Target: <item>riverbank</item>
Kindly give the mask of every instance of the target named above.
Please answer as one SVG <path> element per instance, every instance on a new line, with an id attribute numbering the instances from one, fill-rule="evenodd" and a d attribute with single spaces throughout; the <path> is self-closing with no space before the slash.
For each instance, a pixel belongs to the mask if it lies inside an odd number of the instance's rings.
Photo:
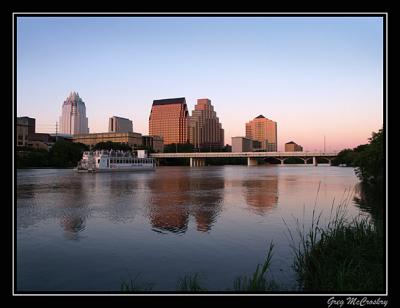
<path id="1" fill-rule="evenodd" d="M 297 251 L 294 266 L 297 273 L 300 284 L 305 292 L 342 292 L 379 293 L 384 292 L 384 241 L 382 225 L 373 225 L 365 219 L 358 219 L 349 224 L 340 222 L 335 226 L 320 231 L 320 240 L 315 242 L 312 239 L 312 235 L 308 234 L 301 250 Z"/>

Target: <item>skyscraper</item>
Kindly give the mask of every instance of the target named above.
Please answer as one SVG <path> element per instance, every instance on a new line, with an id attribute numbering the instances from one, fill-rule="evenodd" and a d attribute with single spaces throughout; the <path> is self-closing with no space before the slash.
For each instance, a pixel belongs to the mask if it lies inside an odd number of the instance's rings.
<path id="1" fill-rule="evenodd" d="M 261 142 L 261 149 L 268 151 L 277 151 L 277 123 L 271 120 L 266 118 L 262 115 L 260 115 L 255 118 L 247 123 L 246 124 L 246 137 L 251 139 L 256 140 Z"/>
<path id="2" fill-rule="evenodd" d="M 132 121 L 128 119 L 120 117 L 114 116 L 110 118 L 109 119 L 109 132 L 119 132 L 123 133 L 128 132 L 133 132 L 133 128 Z"/>
<path id="3" fill-rule="evenodd" d="M 164 141 L 164 145 L 175 143 L 187 143 L 188 141 L 187 135 L 188 125 L 188 112 L 185 97 L 173 98 L 168 99 L 154 100 L 149 118 L 149 135 L 161 136 Z"/>
<path id="4" fill-rule="evenodd" d="M 89 133 L 88 123 L 88 119 L 86 116 L 86 109 L 85 104 L 79 96 L 78 93 L 72 92 L 64 102 L 62 108 L 62 114 L 60 118 L 60 132 L 66 134 L 80 134 Z"/>
<path id="5" fill-rule="evenodd" d="M 195 146 L 195 148 L 216 147 L 224 147 L 224 131 L 220 122 L 209 99 L 198 99 L 194 109 L 191 116 L 189 116 L 188 123 L 188 134 L 189 142 Z"/>

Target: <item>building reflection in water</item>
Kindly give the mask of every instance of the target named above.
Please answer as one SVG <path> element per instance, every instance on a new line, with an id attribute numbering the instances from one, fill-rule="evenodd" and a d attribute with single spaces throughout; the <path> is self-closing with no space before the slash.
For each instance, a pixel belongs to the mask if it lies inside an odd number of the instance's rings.
<path id="1" fill-rule="evenodd" d="M 261 178 L 248 180 L 244 180 L 242 183 L 244 190 L 243 194 L 247 204 L 248 204 L 250 210 L 259 215 L 263 215 L 275 207 L 276 207 L 278 200 L 278 181 L 277 176 L 272 176 L 267 178 Z"/>
<path id="2" fill-rule="evenodd" d="M 85 229 L 85 224 L 86 220 L 90 213 L 87 203 L 87 190 L 95 184 L 89 181 L 85 181 L 81 178 L 77 177 L 78 178 L 72 178 L 72 182 L 68 183 L 65 183 L 66 189 L 68 186 L 69 193 L 65 194 L 61 203 L 60 204 L 62 207 L 62 213 L 60 219 L 60 225 L 64 230 L 64 235 L 67 239 L 74 240 L 79 240 L 81 232 Z"/>
<path id="3" fill-rule="evenodd" d="M 85 229 L 85 225 L 86 215 L 80 215 L 75 213 L 71 213 L 67 211 L 62 215 L 62 216 L 60 220 L 60 225 L 63 227 L 64 231 L 64 236 L 68 239 L 74 240 L 78 240 L 79 238 L 80 232 L 84 230 Z"/>
<path id="4" fill-rule="evenodd" d="M 197 230 L 203 232 L 209 231 L 214 223 L 222 207 L 222 192 L 224 185 L 224 181 L 222 177 L 214 178 L 209 178 L 200 176 L 191 176 L 188 181 L 187 174 L 177 174 L 173 175 L 168 179 L 155 177 L 149 180 L 147 184 L 151 191 L 151 197 L 149 201 L 149 218 L 155 232 L 161 232 L 167 231 L 175 233 L 185 233 L 188 227 L 188 223 L 190 215 L 194 216 L 197 226 Z"/>
<path id="5" fill-rule="evenodd" d="M 190 201 L 190 197 L 188 193 L 186 193 L 187 189 L 187 180 L 183 177 L 179 177 L 167 179 L 156 177 L 152 177 L 147 184 L 151 191 L 151 196 L 148 203 L 149 219 L 154 231 L 162 233 L 165 231 L 169 231 L 175 233 L 183 233 L 187 230 L 189 213 L 188 212 L 187 205 Z"/>
<path id="6" fill-rule="evenodd" d="M 222 194 L 224 187 L 224 178 L 216 176 L 216 177 L 209 178 L 205 176 L 190 178 L 191 202 L 191 209 L 190 213 L 195 217 L 198 231 L 205 232 L 209 231 L 222 210 L 222 203 L 223 199 Z"/>

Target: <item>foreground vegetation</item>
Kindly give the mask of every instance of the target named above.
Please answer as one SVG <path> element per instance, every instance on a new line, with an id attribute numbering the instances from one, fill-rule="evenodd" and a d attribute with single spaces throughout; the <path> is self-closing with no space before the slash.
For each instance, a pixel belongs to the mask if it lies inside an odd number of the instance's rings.
<path id="1" fill-rule="evenodd" d="M 306 232 L 298 226 L 297 230 L 300 240 L 296 246 L 293 233 L 289 231 L 292 242 L 292 248 L 295 256 L 293 266 L 297 274 L 300 288 L 305 291 L 314 292 L 372 292 L 384 292 L 384 240 L 382 224 L 378 223 L 372 224 L 369 218 L 359 216 L 348 222 L 345 216 L 345 208 L 341 204 L 337 209 L 334 217 L 328 222 L 327 226 L 320 226 L 321 213 L 317 216 L 314 209 L 310 229 Z"/>
<path id="2" fill-rule="evenodd" d="M 298 228 L 298 233 L 300 237 L 300 245 L 293 247 L 295 257 L 294 268 L 297 272 L 299 284 L 305 291 L 318 292 L 359 292 L 363 293 L 372 292 L 383 292 L 385 285 L 384 263 L 385 255 L 385 239 L 384 235 L 385 215 L 384 191 L 385 187 L 384 128 L 377 133 L 373 132 L 368 144 L 361 145 L 353 149 L 348 149 L 341 151 L 333 163 L 337 165 L 342 163 L 355 167 L 355 173 L 361 182 L 357 185 L 359 197 L 352 199 L 357 203 L 361 210 L 369 213 L 371 218 L 359 216 L 351 221 L 346 220 L 345 210 L 346 204 L 340 204 L 333 219 L 324 227 L 319 226 L 320 218 L 313 213 L 311 229 L 307 232 Z"/>
<path id="3" fill-rule="evenodd" d="M 309 229 L 305 231 L 305 225 L 297 219 L 295 231 L 288 227 L 294 259 L 293 267 L 297 275 L 298 287 L 292 291 L 309 292 L 329 292 L 344 293 L 349 292 L 372 293 L 384 292 L 385 283 L 384 264 L 384 234 L 382 224 L 378 223 L 373 224 L 370 219 L 364 216 L 359 216 L 349 221 L 346 218 L 346 205 L 343 201 L 337 208 L 333 216 L 334 209 L 332 205 L 331 215 L 326 225 L 322 225 L 321 218 L 322 212 L 317 215 L 314 207 L 312 215 L 312 221 Z M 227 292 L 249 293 L 286 291 L 268 276 L 271 267 L 274 245 L 271 242 L 264 263 L 258 265 L 252 274 L 239 276 L 233 282 L 233 288 L 226 288 Z M 195 293 L 208 291 L 201 282 L 199 273 L 186 275 L 177 282 L 176 291 Z M 121 292 L 138 293 L 145 291 L 152 291 L 154 284 L 141 285 L 130 281 L 130 283 L 122 282 Z"/>
<path id="4" fill-rule="evenodd" d="M 274 280 L 267 278 L 271 265 L 274 245 L 271 243 L 264 262 L 262 265 L 258 264 L 255 271 L 249 276 L 245 275 L 239 276 L 233 281 L 233 289 L 226 289 L 227 292 L 233 292 L 248 293 L 277 291 L 279 288 Z M 176 287 L 176 291 L 184 293 L 187 292 L 196 293 L 209 291 L 201 285 L 200 276 L 198 272 L 193 274 L 188 274 L 178 280 Z M 122 282 L 121 287 L 121 292 L 136 293 L 152 291 L 154 284 L 140 284 L 136 283 L 137 275 L 134 280 L 130 279 L 129 282 Z"/>

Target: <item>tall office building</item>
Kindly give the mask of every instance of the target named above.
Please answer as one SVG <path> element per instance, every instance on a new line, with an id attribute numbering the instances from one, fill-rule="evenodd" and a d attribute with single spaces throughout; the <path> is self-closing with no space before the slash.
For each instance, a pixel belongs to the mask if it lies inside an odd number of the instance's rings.
<path id="1" fill-rule="evenodd" d="M 154 100 L 149 118 L 149 135 L 161 136 L 164 141 L 164 145 L 175 143 L 187 143 L 188 141 L 187 133 L 188 129 L 188 112 L 185 97 L 177 98 Z"/>
<path id="2" fill-rule="evenodd" d="M 189 142 L 195 146 L 195 148 L 216 147 L 224 147 L 224 131 L 220 122 L 209 99 L 198 99 L 194 109 L 191 116 L 189 116 L 188 123 L 188 134 Z"/>
<path id="3" fill-rule="evenodd" d="M 129 132 L 133 132 L 133 128 L 132 121 L 126 118 L 125 118 L 114 116 L 110 118 L 109 119 L 109 128 L 108 132 L 118 132 L 122 133 Z"/>
<path id="4" fill-rule="evenodd" d="M 246 124 L 246 137 L 261 142 L 261 149 L 268 151 L 277 151 L 277 123 L 271 120 L 266 118 L 262 115 L 260 115 L 255 118 L 247 123 Z"/>
<path id="5" fill-rule="evenodd" d="M 64 102 L 62 108 L 62 114 L 60 118 L 60 132 L 66 134 L 82 134 L 89 133 L 88 123 L 88 119 L 86 116 L 86 109 L 85 104 L 79 96 L 78 93 L 72 92 Z"/>

